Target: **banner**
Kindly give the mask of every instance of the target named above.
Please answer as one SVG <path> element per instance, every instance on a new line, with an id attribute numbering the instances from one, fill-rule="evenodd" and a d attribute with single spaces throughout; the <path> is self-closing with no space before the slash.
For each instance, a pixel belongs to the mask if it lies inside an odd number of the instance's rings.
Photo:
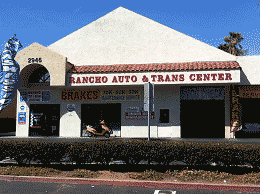
<path id="1" fill-rule="evenodd" d="M 20 42 L 17 38 L 13 37 L 9 39 L 9 40 L 6 44 L 1 56 L 0 69 L 0 112 L 11 103 L 13 99 L 16 94 L 17 89 L 19 88 L 21 83 L 20 76 L 20 69 L 19 65 L 14 59 L 18 51 L 22 46 Z"/>

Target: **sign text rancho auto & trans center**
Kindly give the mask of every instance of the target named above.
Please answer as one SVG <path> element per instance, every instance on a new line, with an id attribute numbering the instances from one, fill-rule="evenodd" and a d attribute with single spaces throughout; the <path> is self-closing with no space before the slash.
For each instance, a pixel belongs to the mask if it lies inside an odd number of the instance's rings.
<path id="1" fill-rule="evenodd" d="M 154 84 L 171 84 L 204 83 L 236 83 L 240 82 L 240 70 L 229 70 L 225 71 L 206 71 L 172 72 L 157 72 L 135 73 L 118 73 L 96 74 L 69 74 L 69 81 L 68 85 L 75 86 L 98 85 L 133 85 L 131 84 L 140 85 L 145 83 L 150 82 Z"/>

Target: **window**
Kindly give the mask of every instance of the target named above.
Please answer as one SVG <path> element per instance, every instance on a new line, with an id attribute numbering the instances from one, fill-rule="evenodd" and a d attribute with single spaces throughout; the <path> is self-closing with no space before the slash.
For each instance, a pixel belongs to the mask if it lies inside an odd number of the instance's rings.
<path id="1" fill-rule="evenodd" d="M 48 71 L 47 73 L 46 73 L 39 79 L 39 83 L 50 83 L 50 76 Z"/>
<path id="2" fill-rule="evenodd" d="M 169 123 L 169 109 L 160 109 L 160 115 L 159 122 L 162 123 Z"/>
<path id="3" fill-rule="evenodd" d="M 40 67 L 35 70 L 34 71 L 30 76 L 28 81 L 30 85 L 31 84 L 40 83 L 42 84 L 45 83 L 50 84 L 50 75 L 48 71 L 45 67 Z"/>

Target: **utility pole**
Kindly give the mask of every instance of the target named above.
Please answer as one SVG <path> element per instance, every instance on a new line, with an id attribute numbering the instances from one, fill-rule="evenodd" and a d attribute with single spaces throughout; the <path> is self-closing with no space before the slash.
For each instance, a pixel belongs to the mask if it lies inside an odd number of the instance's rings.
<path id="1" fill-rule="evenodd" d="M 153 105 L 153 84 L 152 84 L 149 82 L 144 84 L 144 111 L 147 111 L 148 113 L 148 142 L 150 139 L 150 118 L 151 110 L 152 112 L 154 108 Z"/>

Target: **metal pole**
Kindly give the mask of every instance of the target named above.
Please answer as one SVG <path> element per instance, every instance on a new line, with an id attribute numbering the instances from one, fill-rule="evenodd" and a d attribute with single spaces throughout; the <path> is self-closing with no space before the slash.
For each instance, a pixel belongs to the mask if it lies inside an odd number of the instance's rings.
<path id="1" fill-rule="evenodd" d="M 148 82 L 148 142 L 150 139 L 150 82 Z"/>

